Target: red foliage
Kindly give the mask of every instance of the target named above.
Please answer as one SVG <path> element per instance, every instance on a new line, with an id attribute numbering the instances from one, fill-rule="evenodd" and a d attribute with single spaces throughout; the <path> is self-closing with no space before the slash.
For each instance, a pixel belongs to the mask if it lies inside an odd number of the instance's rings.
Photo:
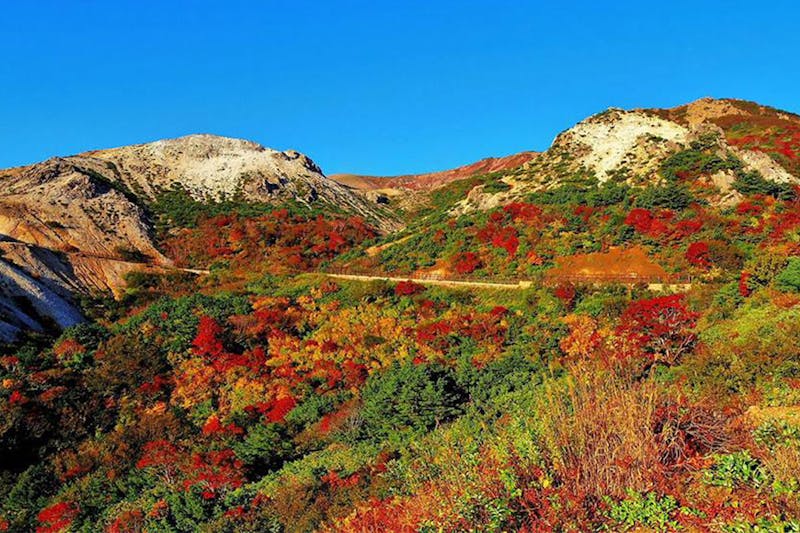
<path id="1" fill-rule="evenodd" d="M 308 218 L 290 215 L 287 210 L 278 210 L 269 215 L 245 218 L 234 215 L 224 215 L 200 221 L 197 228 L 184 230 L 168 239 L 165 245 L 170 256 L 180 264 L 208 264 L 218 257 L 223 256 L 229 260 L 232 267 L 240 271 L 251 271 L 264 265 L 284 270 L 288 267 L 302 270 L 315 267 L 321 261 L 329 259 L 353 246 L 377 235 L 374 229 L 369 226 L 359 217 L 339 218 Z"/>
<path id="2" fill-rule="evenodd" d="M 136 467 L 141 469 L 153 466 L 174 466 L 177 462 L 180 456 L 180 452 L 177 446 L 163 439 L 161 440 L 151 441 L 145 444 L 141 458 L 137 463 Z"/>
<path id="3" fill-rule="evenodd" d="M 138 508 L 130 511 L 125 511 L 118 515 L 112 523 L 107 527 L 107 533 L 134 533 L 143 531 L 144 521 L 144 512 Z"/>
<path id="4" fill-rule="evenodd" d="M 192 457 L 191 464 L 187 466 L 184 473 L 187 477 L 184 481 L 183 485 L 185 489 L 198 485 L 204 488 L 202 496 L 206 499 L 215 498 L 219 490 L 228 490 L 240 487 L 245 480 L 242 472 L 243 464 L 235 456 L 233 450 L 225 449 L 224 450 L 196 453 Z"/>
<path id="5" fill-rule="evenodd" d="M 28 398 L 23 395 L 23 393 L 18 390 L 14 390 L 10 395 L 8 401 L 9 405 L 22 405 L 28 402 Z"/>
<path id="6" fill-rule="evenodd" d="M 222 329 L 216 321 L 212 318 L 204 315 L 200 317 L 197 334 L 192 343 L 195 352 L 199 355 L 203 355 L 215 357 L 222 355 L 224 350 L 223 345 L 218 336 L 222 333 Z"/>
<path id="7" fill-rule="evenodd" d="M 395 295 L 402 296 L 409 296 L 413 295 L 418 294 L 425 291 L 425 287 L 423 285 L 416 283 L 412 281 L 401 281 L 395 286 L 394 291 Z"/>
<path id="8" fill-rule="evenodd" d="M 560 300 L 567 306 L 571 305 L 576 295 L 576 290 L 574 286 L 570 284 L 560 285 L 554 289 L 554 295 Z"/>
<path id="9" fill-rule="evenodd" d="M 482 265 L 480 259 L 474 252 L 466 252 L 456 255 L 452 261 L 454 270 L 461 274 L 468 274 L 473 272 Z"/>
<path id="10" fill-rule="evenodd" d="M 170 380 L 162 375 L 157 375 L 150 381 L 144 383 L 138 387 L 138 391 L 142 394 L 152 396 L 168 388 L 170 384 Z"/>
<path id="11" fill-rule="evenodd" d="M 333 471 L 330 471 L 321 477 L 321 481 L 329 485 L 333 489 L 338 489 L 352 487 L 358 484 L 360 480 L 358 473 L 353 474 L 345 478 L 341 478 L 337 472 Z"/>
<path id="12" fill-rule="evenodd" d="M 743 297 L 747 297 L 750 295 L 751 291 L 750 287 L 748 281 L 749 283 L 750 274 L 743 271 L 740 276 L 738 284 L 738 288 L 739 294 Z"/>
<path id="13" fill-rule="evenodd" d="M 498 230 L 492 238 L 491 242 L 493 246 L 505 249 L 509 256 L 514 256 L 519 246 L 519 242 L 517 230 L 513 227 L 507 226 L 509 227 L 504 227 Z"/>
<path id="14" fill-rule="evenodd" d="M 497 317 L 502 316 L 508 313 L 508 309 L 506 307 L 502 306 L 496 306 L 490 311 L 490 315 L 493 317 Z"/>
<path id="15" fill-rule="evenodd" d="M 271 407 L 265 414 L 268 421 L 275 423 L 282 422 L 287 414 L 296 406 L 297 403 L 294 397 L 288 396 L 273 401 Z"/>
<path id="16" fill-rule="evenodd" d="M 360 386 L 366 380 L 368 373 L 366 365 L 349 360 L 346 360 L 342 365 L 346 384 L 350 386 Z"/>
<path id="17" fill-rule="evenodd" d="M 512 226 L 503 226 L 501 223 L 504 218 L 502 212 L 494 212 L 490 217 L 490 221 L 481 229 L 476 234 L 480 241 L 486 243 L 491 243 L 492 246 L 505 249 L 510 257 L 515 254 L 519 245 L 517 229 Z"/>
<path id="18" fill-rule="evenodd" d="M 680 220 L 675 226 L 674 232 L 674 237 L 679 239 L 684 238 L 697 233 L 702 230 L 704 224 L 702 219 L 698 218 Z"/>
<path id="19" fill-rule="evenodd" d="M 625 219 L 624 224 L 631 226 L 638 232 L 645 234 L 649 232 L 654 219 L 653 215 L 649 210 L 641 208 L 634 208 L 629 213 Z"/>
<path id="20" fill-rule="evenodd" d="M 533 204 L 515 202 L 504 206 L 503 210 L 510 215 L 513 220 L 520 220 L 528 222 L 532 222 L 538 219 L 542 212 L 541 208 Z"/>
<path id="21" fill-rule="evenodd" d="M 86 348 L 77 341 L 73 339 L 66 339 L 56 345 L 53 349 L 54 354 L 60 359 L 70 358 L 85 352 Z"/>
<path id="22" fill-rule="evenodd" d="M 697 267 L 706 268 L 712 265 L 709 256 L 709 245 L 704 242 L 695 242 L 689 246 L 686 253 L 686 257 L 690 264 Z"/>
<path id="23" fill-rule="evenodd" d="M 676 294 L 631 302 L 620 318 L 620 332 L 638 344 L 653 360 L 673 364 L 678 360 L 681 355 L 692 347 L 697 339 L 693 330 L 700 314 L 689 311 L 685 305 L 685 295 Z"/>
<path id="24" fill-rule="evenodd" d="M 657 215 L 647 209 L 641 208 L 634 208 L 629 213 L 623 223 L 634 228 L 636 232 L 655 238 L 662 237 L 670 234 L 670 228 L 668 225 L 674 218 L 674 212 L 667 210 L 660 211 Z M 694 232 L 700 230 L 697 225 L 699 221 L 684 221 L 676 224 L 677 234 Z"/>
<path id="25" fill-rule="evenodd" d="M 736 208 L 737 214 L 742 215 L 757 215 L 761 213 L 764 207 L 756 204 L 749 200 L 745 200 L 740 203 Z"/>
<path id="26" fill-rule="evenodd" d="M 573 213 L 575 216 L 580 217 L 584 224 L 588 222 L 591 216 L 595 213 L 596 209 L 590 206 L 583 205 L 579 205 L 573 209 Z"/>
<path id="27" fill-rule="evenodd" d="M 55 533 L 66 530 L 78 515 L 79 511 L 78 507 L 74 504 L 70 502 L 58 502 L 38 512 L 37 519 L 41 525 L 36 528 L 37 533 Z"/>

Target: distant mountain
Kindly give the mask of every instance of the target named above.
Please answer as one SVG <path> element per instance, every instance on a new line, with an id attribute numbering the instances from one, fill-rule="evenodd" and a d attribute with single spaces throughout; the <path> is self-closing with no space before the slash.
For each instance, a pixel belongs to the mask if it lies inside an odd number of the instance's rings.
<path id="1" fill-rule="evenodd" d="M 431 190 L 456 180 L 465 178 L 475 175 L 501 171 L 519 167 L 536 156 L 537 152 L 523 152 L 509 156 L 485 158 L 477 162 L 448 170 L 436 172 L 388 177 L 383 177 L 348 174 L 340 174 L 330 175 L 332 179 L 358 190 L 369 190 L 395 188 L 404 188 L 414 190 Z"/>

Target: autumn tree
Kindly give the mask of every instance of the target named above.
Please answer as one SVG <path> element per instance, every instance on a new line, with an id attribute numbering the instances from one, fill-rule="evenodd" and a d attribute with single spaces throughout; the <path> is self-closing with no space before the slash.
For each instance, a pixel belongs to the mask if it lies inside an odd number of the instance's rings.
<path id="1" fill-rule="evenodd" d="M 632 301 L 620 318 L 619 332 L 636 342 L 653 363 L 675 364 L 683 354 L 691 350 L 697 339 L 694 329 L 699 314 L 688 310 L 685 304 L 685 296 L 681 294 Z"/>

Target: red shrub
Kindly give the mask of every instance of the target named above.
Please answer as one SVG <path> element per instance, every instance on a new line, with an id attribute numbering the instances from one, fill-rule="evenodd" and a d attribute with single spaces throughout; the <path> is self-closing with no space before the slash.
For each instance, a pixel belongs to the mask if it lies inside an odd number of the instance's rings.
<path id="1" fill-rule="evenodd" d="M 515 255 L 519 245 L 518 233 L 514 227 L 509 226 L 507 227 L 503 227 L 498 230 L 492 238 L 491 242 L 493 246 L 505 249 L 509 256 L 513 256 Z"/>
<path id="2" fill-rule="evenodd" d="M 273 401 L 270 409 L 265 414 L 268 421 L 275 423 L 282 422 L 287 414 L 294 409 L 297 403 L 294 397 L 288 396 Z"/>
<path id="3" fill-rule="evenodd" d="M 576 292 L 575 287 L 570 284 L 565 285 L 560 285 L 554 289 L 554 295 L 562 301 L 566 306 L 570 306 L 576 296 Z"/>
<path id="4" fill-rule="evenodd" d="M 745 200 L 738 205 L 736 209 L 737 214 L 742 215 L 757 215 L 761 213 L 763 208 L 759 205 L 754 204 L 751 200 Z"/>
<path id="5" fill-rule="evenodd" d="M 192 343 L 195 352 L 199 355 L 206 355 L 214 357 L 220 356 L 223 352 L 223 345 L 218 336 L 222 333 L 222 329 L 216 321 L 212 318 L 204 315 L 200 319 L 197 334 Z"/>
<path id="6" fill-rule="evenodd" d="M 79 511 L 76 505 L 70 502 L 58 502 L 40 511 L 36 518 L 41 525 L 36 528 L 37 533 L 56 533 L 67 529 L 78 515 Z"/>
<path id="7" fill-rule="evenodd" d="M 743 271 L 740 276 L 738 284 L 738 290 L 740 295 L 744 297 L 748 297 L 750 295 L 751 291 L 750 287 L 748 281 L 749 283 L 750 274 Z"/>
<path id="8" fill-rule="evenodd" d="M 625 219 L 624 224 L 631 226 L 638 232 L 645 234 L 650 231 L 654 218 L 653 214 L 649 210 L 641 208 L 634 208 L 629 213 Z"/>
<path id="9" fill-rule="evenodd" d="M 461 274 L 468 274 L 473 272 L 482 265 L 480 259 L 474 252 L 465 252 L 457 255 L 452 261 L 454 270 Z"/>
<path id="10" fill-rule="evenodd" d="M 165 467 L 172 470 L 177 464 L 180 457 L 180 451 L 177 446 L 163 439 L 161 440 L 151 441 L 145 444 L 142 456 L 136 464 L 137 468 L 142 469 L 150 467 Z"/>
<path id="11" fill-rule="evenodd" d="M 402 296 L 409 296 L 417 294 L 425 291 L 425 287 L 412 281 L 401 281 L 395 286 L 394 291 L 395 295 Z"/>
<path id="12" fill-rule="evenodd" d="M 704 242 L 695 242 L 689 246 L 686 253 L 686 257 L 691 265 L 704 268 L 711 266 L 711 262 L 709 256 L 709 245 Z"/>
<path id="13" fill-rule="evenodd" d="M 513 220 L 522 220 L 528 222 L 535 221 L 542 213 L 542 209 L 533 204 L 515 202 L 507 205 L 503 209 L 506 213 L 510 214 Z"/>
<path id="14" fill-rule="evenodd" d="M 118 515 L 114 521 L 107 527 L 107 533 L 136 533 L 144 530 L 144 512 L 138 508 L 130 511 L 125 511 Z"/>
<path id="15" fill-rule="evenodd" d="M 700 314 L 689 311 L 685 305 L 685 295 L 676 294 L 631 302 L 620 318 L 620 333 L 639 344 L 651 357 L 654 362 L 662 362 L 668 364 L 675 364 L 682 354 L 692 348 L 696 340 L 696 335 L 693 330 Z"/>

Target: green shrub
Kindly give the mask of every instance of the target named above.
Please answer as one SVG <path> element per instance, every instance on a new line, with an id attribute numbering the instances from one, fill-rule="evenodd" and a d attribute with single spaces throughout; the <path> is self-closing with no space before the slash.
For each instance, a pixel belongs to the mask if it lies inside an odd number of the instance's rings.
<path id="1" fill-rule="evenodd" d="M 748 451 L 741 451 L 730 454 L 715 456 L 715 463 L 710 470 L 706 472 L 705 481 L 711 485 L 733 488 L 739 486 L 750 486 L 756 488 L 763 487 L 769 483 L 769 474 L 759 460 L 752 457 Z"/>
<path id="2" fill-rule="evenodd" d="M 240 460 L 253 471 L 263 474 L 280 466 L 292 453 L 294 447 L 287 435 L 284 426 L 277 424 L 265 424 L 257 423 L 249 429 L 245 438 L 241 442 L 236 442 L 233 446 L 236 456 Z"/>
<path id="3" fill-rule="evenodd" d="M 800 258 L 795 257 L 790 258 L 785 268 L 776 276 L 775 281 L 778 288 L 784 291 L 800 292 Z"/>
<path id="4" fill-rule="evenodd" d="M 407 363 L 402 365 L 395 362 L 388 370 L 370 377 L 365 384 L 362 394 L 363 404 L 361 411 L 364 424 L 361 430 L 365 437 L 377 440 L 385 439 L 403 433 L 429 430 L 461 414 L 463 404 L 467 398 L 464 390 L 459 387 L 453 373 L 440 365 Z"/>
<path id="5" fill-rule="evenodd" d="M 644 495 L 629 490 L 629 498 L 616 503 L 607 502 L 612 505 L 607 516 L 624 528 L 629 529 L 642 526 L 652 527 L 664 532 L 667 528 L 673 529 L 677 527 L 677 523 L 672 518 L 673 513 L 678 509 L 678 504 L 672 496 L 659 497 L 655 492 L 650 492 Z"/>
<path id="6" fill-rule="evenodd" d="M 786 200 L 790 200 L 794 198 L 796 194 L 792 185 L 788 183 L 779 183 L 765 179 L 759 172 L 756 171 L 752 172 L 739 172 L 732 185 L 734 189 L 741 193 L 746 195 L 757 194 L 772 196 L 778 199 Z"/>
<path id="7" fill-rule="evenodd" d="M 669 183 L 664 185 L 646 187 L 638 195 L 635 202 L 635 206 L 649 209 L 656 208 L 664 208 L 677 210 L 681 210 L 687 208 L 691 204 L 697 201 L 685 185 L 674 183 Z"/>
<path id="8" fill-rule="evenodd" d="M 483 192 L 491 194 L 507 191 L 511 189 L 511 186 L 504 182 L 499 180 L 494 181 L 487 182 L 483 187 Z"/>

